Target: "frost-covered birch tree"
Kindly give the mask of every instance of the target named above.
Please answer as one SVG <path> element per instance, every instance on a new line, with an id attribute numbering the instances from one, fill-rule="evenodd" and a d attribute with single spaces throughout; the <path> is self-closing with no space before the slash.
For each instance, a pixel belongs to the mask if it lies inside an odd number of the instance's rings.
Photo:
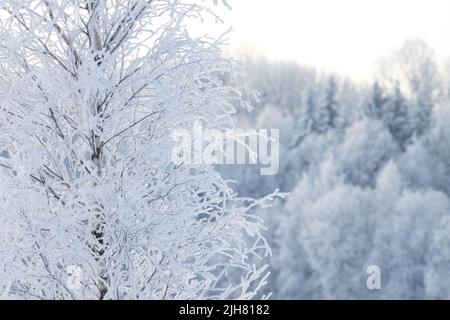
<path id="1" fill-rule="evenodd" d="M 149 299 L 254 298 L 268 275 L 265 267 L 256 267 L 251 256 L 269 253 L 264 238 L 259 234 L 263 223 L 248 212 L 255 206 L 267 204 L 270 199 L 255 200 L 238 198 L 213 167 L 172 163 L 170 157 L 170 133 L 177 128 L 191 128 L 199 118 L 210 128 L 226 129 L 234 126 L 230 116 L 236 106 L 249 107 L 242 98 L 247 92 L 241 84 L 238 64 L 221 56 L 220 48 L 224 40 L 190 36 L 186 22 L 208 15 L 217 18 L 206 3 L 183 0 L 0 0 L 0 296 L 22 299 Z"/>

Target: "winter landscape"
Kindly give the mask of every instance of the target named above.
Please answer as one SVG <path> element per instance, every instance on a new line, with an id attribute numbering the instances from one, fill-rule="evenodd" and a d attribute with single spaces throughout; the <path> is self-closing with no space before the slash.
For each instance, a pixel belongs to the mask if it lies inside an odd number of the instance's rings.
<path id="1" fill-rule="evenodd" d="M 359 47 L 354 24 L 348 24 L 346 39 L 354 39 L 354 55 L 377 56 L 353 61 L 347 54 L 340 60 L 334 52 L 323 50 L 332 40 L 319 36 L 347 17 L 325 20 L 306 1 L 282 0 L 277 10 L 265 1 L 214 0 L 0 0 L 0 299 L 188 300 L 204 299 L 450 299 L 450 25 L 438 21 L 446 1 L 401 0 L 392 8 L 380 0 L 381 12 L 387 12 L 386 24 L 403 25 L 395 39 L 380 31 L 378 43 L 367 34 L 364 41 L 375 42 L 381 53 Z M 244 48 L 236 38 L 246 39 L 238 21 L 231 31 L 226 19 L 244 15 L 250 7 L 259 18 L 245 22 L 256 31 Z M 304 30 L 286 13 L 296 1 L 295 9 L 306 11 L 323 29 Z M 408 29 L 408 20 L 420 13 L 435 21 L 423 33 Z M 286 29 L 281 36 L 258 29 L 258 22 L 268 20 Z M 436 47 L 432 26 L 445 26 L 446 44 Z M 282 35 L 290 49 L 287 55 L 270 49 Z M 338 12 L 349 14 L 354 0 L 342 0 Z M 362 24 L 364 9 L 352 6 Z M 320 0 L 321 5 L 336 6 L 336 1 Z M 265 49 L 258 51 L 258 39 L 263 39 Z M 411 17 L 397 16 L 398 10 Z"/>

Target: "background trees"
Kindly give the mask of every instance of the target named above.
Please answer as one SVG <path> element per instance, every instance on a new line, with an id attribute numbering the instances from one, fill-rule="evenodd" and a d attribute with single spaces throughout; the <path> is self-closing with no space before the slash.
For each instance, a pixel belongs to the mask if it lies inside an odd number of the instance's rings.
<path id="1" fill-rule="evenodd" d="M 442 90 L 442 86 L 440 82 L 438 69 L 435 60 L 434 53 L 425 42 L 419 39 L 409 39 L 396 51 L 389 57 L 384 58 L 380 63 L 381 67 L 380 73 L 384 82 L 388 87 L 392 87 L 406 95 L 410 100 L 412 105 L 410 109 L 410 123 L 412 131 L 419 136 L 425 132 L 430 125 L 431 115 L 431 110 Z"/>
<path id="2" fill-rule="evenodd" d="M 316 73 L 312 78 L 311 70 L 299 67 L 286 70 L 278 69 L 278 77 L 270 77 L 265 71 L 279 68 L 276 63 L 249 69 L 257 81 L 252 84 L 256 88 L 267 79 L 277 83 L 270 87 L 273 92 L 260 101 L 257 117 L 239 116 L 247 126 L 281 128 L 281 163 L 279 175 L 271 177 L 259 177 L 246 168 L 240 168 L 236 179 L 242 182 L 235 186 L 241 194 L 252 195 L 278 187 L 291 193 L 286 201 L 278 201 L 275 209 L 258 211 L 268 225 L 267 235 L 273 254 L 267 261 L 273 269 L 268 288 L 276 298 L 316 299 L 321 298 L 449 298 L 447 272 L 450 267 L 446 248 L 450 202 L 449 135 L 448 128 L 449 114 L 448 95 L 441 90 L 446 82 L 445 69 L 439 68 L 431 49 L 422 40 L 412 39 L 382 60 L 380 76 L 369 86 L 356 85 L 334 75 Z M 366 286 L 366 267 L 378 264 L 382 273 L 382 291 L 369 291 Z M 277 88 L 296 90 L 294 102 L 268 99 L 282 94 Z M 309 79 L 297 90 L 291 87 L 293 79 Z M 289 78 L 281 76 L 283 72 L 290 73 Z"/>

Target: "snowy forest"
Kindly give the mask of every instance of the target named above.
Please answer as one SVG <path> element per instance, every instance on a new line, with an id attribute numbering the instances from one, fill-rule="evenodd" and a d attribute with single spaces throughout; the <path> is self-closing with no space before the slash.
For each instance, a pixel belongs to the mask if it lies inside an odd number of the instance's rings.
<path id="1" fill-rule="evenodd" d="M 161 0 L 0 0 L 0 298 L 22 299 L 450 299 L 450 77 L 450 65 L 439 63 L 432 48 L 420 38 L 406 40 L 380 59 L 377 75 L 368 86 L 335 73 L 323 72 L 297 62 L 273 61 L 262 56 L 233 59 L 224 54 L 228 34 L 218 38 L 192 35 L 189 26 L 192 20 L 219 19 L 214 8 L 228 6 L 227 1 Z M 280 129 L 279 172 L 270 176 L 261 175 L 258 167 L 246 165 L 219 165 L 175 163 L 171 160 L 170 134 L 178 128 L 192 128 L 200 119 L 207 128 L 226 130 L 237 128 Z M 373 265 L 380 266 L 381 290 L 368 290 L 366 269 Z"/>
<path id="2" fill-rule="evenodd" d="M 422 39 L 409 39 L 384 57 L 380 57 L 378 76 L 369 87 L 353 83 L 335 74 L 324 74 L 295 63 L 281 62 L 268 62 L 261 57 L 248 60 L 250 81 L 260 94 L 253 113 L 238 113 L 237 120 L 242 126 L 280 128 L 280 173 L 270 177 L 260 176 L 252 167 L 228 168 L 223 171 L 224 175 L 237 181 L 235 186 L 239 193 L 247 196 L 260 197 L 276 188 L 289 193 L 288 197 L 269 210 L 258 211 L 267 223 L 266 235 L 272 250 L 272 255 L 268 261 L 272 271 L 268 290 L 279 299 L 449 299 L 450 241 L 450 118 L 449 69 L 437 62 L 433 51 Z M 381 270 L 381 290 L 368 290 L 366 286 L 366 267 L 377 264 Z"/>

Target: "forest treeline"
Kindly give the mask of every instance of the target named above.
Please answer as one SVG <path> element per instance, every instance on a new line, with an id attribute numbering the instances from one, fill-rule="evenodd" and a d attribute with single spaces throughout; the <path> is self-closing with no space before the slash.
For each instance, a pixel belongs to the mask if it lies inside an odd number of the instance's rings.
<path id="1" fill-rule="evenodd" d="M 267 290 L 273 293 L 273 298 L 298 299 L 323 298 L 407 298 L 411 299 L 432 298 L 450 298 L 450 102 L 447 68 L 437 62 L 433 51 L 421 39 L 410 39 L 379 62 L 377 78 L 368 86 L 354 83 L 336 75 L 318 73 L 313 69 L 286 62 L 269 62 L 263 59 L 250 59 L 249 64 L 250 85 L 260 93 L 254 113 L 238 113 L 239 124 L 244 127 L 280 128 L 280 172 L 272 177 L 262 177 L 256 168 L 249 166 L 222 168 L 224 176 L 238 181 L 235 187 L 241 195 L 259 197 L 278 188 L 290 194 L 287 200 L 280 200 L 276 208 L 258 212 L 266 219 L 268 239 L 272 247 L 272 256 L 268 261 L 272 270 L 271 283 Z M 368 290 L 366 285 L 367 275 L 366 270 L 369 265 L 378 265 L 381 270 L 382 290 Z"/>

